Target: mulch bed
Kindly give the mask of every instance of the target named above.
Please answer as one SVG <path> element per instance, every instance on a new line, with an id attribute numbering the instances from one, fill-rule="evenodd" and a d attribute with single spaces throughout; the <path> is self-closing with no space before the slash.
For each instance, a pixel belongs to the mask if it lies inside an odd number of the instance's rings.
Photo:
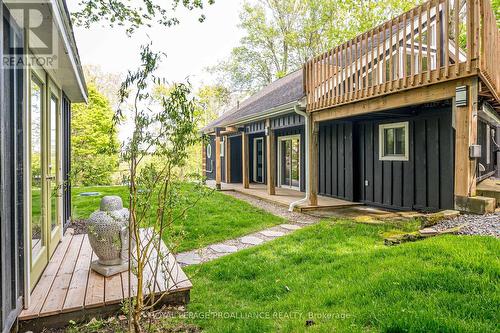
<path id="1" fill-rule="evenodd" d="M 178 320 L 166 321 L 165 318 L 174 318 L 182 315 L 185 311 L 185 307 L 175 307 L 163 306 L 160 309 L 144 313 L 142 325 L 144 332 L 159 333 L 197 333 L 202 332 L 201 328 L 195 325 L 182 322 Z M 103 333 L 116 333 L 128 331 L 128 321 L 126 316 L 121 313 L 111 317 L 99 320 L 94 318 L 85 323 L 73 324 L 66 327 L 55 329 L 44 329 L 41 333 L 65 333 L 69 332 L 88 333 L 92 333 L 96 332 Z"/>
<path id="2" fill-rule="evenodd" d="M 68 228 L 72 228 L 74 231 L 74 233 L 75 235 L 80 234 L 85 234 L 87 233 L 86 224 L 87 220 L 85 219 L 74 219 L 68 226 Z"/>

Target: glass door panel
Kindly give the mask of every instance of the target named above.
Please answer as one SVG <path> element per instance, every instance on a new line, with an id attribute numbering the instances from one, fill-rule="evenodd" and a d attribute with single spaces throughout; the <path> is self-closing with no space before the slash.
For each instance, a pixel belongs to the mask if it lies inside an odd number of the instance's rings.
<path id="1" fill-rule="evenodd" d="M 260 183 L 264 182 L 263 177 L 264 158 L 263 155 L 263 139 L 261 138 L 256 138 L 254 142 L 255 146 L 255 152 L 254 157 L 255 161 L 254 168 L 255 166 L 254 177 L 254 181 Z"/>
<path id="2" fill-rule="evenodd" d="M 30 283 L 33 288 L 45 268 L 61 237 L 61 220 L 59 216 L 59 191 L 60 139 L 59 123 L 60 119 L 59 100 L 57 90 L 50 83 L 45 83 L 40 78 L 44 75 L 33 74 L 30 84 L 30 111 L 29 115 L 30 123 L 30 140 L 29 144 L 31 181 L 30 195 L 31 205 L 30 223 L 31 243 L 31 260 Z"/>
<path id="3" fill-rule="evenodd" d="M 49 141 L 48 158 L 48 175 L 47 180 L 49 184 L 49 201 L 50 201 L 48 214 L 50 217 L 50 229 L 52 233 L 58 225 L 57 203 L 58 197 L 57 174 L 57 110 L 58 102 L 55 96 L 51 96 L 50 103 L 50 122 L 49 120 L 50 127 L 48 131 L 49 136 L 48 141 Z"/>
<path id="4" fill-rule="evenodd" d="M 299 149 L 300 149 L 299 139 L 292 139 L 291 142 L 291 152 L 290 150 L 291 158 L 291 182 L 290 186 L 292 187 L 296 187 L 296 188 L 300 187 L 299 177 L 300 171 L 300 153 Z"/>
<path id="5" fill-rule="evenodd" d="M 48 243 L 47 233 L 48 229 L 46 224 L 45 195 L 46 190 L 45 177 L 45 131 L 44 126 L 45 122 L 44 91 L 44 86 L 42 82 L 35 77 L 33 77 L 30 83 L 30 111 L 29 116 L 30 142 L 29 142 L 31 182 L 30 187 L 31 215 L 30 226 L 29 230 L 31 235 L 31 262 L 30 283 L 32 288 L 40 276 L 48 262 Z"/>
<path id="6" fill-rule="evenodd" d="M 36 261 L 46 244 L 45 232 L 43 224 L 43 200 L 42 189 L 43 185 L 42 166 L 42 145 L 43 141 L 42 136 L 42 109 L 43 105 L 42 86 L 36 81 L 32 81 L 31 86 L 31 149 L 30 153 L 31 169 L 31 255 L 32 261 Z"/>
<path id="7" fill-rule="evenodd" d="M 284 187 L 296 188 L 300 188 L 300 139 L 298 136 L 279 138 L 280 146 L 279 145 L 280 154 L 280 173 L 279 177 L 280 185 Z"/>
<path id="8" fill-rule="evenodd" d="M 49 83 L 50 98 L 48 104 L 46 135 L 46 146 L 45 150 L 47 155 L 46 164 L 46 186 L 47 190 L 46 195 L 46 213 L 48 236 L 48 253 L 49 257 L 54 251 L 61 237 L 62 231 L 61 219 L 59 214 L 61 205 L 59 204 L 60 194 L 59 196 L 60 188 L 59 176 L 60 174 L 60 133 L 59 127 L 60 119 L 60 107 L 58 91 L 56 87 Z"/>

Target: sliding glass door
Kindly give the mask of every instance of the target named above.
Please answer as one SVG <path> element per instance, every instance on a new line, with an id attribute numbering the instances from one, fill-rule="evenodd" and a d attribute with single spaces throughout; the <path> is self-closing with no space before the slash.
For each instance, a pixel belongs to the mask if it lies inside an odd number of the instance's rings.
<path id="1" fill-rule="evenodd" d="M 281 187 L 284 187 L 298 189 L 300 188 L 300 135 L 292 135 L 294 136 L 279 137 L 278 141 L 279 143 L 278 150 L 279 148 L 279 183 Z"/>

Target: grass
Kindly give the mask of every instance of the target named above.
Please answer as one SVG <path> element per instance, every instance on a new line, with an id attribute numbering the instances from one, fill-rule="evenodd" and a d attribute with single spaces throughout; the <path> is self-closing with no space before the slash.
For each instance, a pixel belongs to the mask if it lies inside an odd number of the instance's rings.
<path id="1" fill-rule="evenodd" d="M 492 332 L 498 329 L 500 301 L 500 241 L 491 237 L 443 236 L 393 247 L 384 246 L 382 234 L 395 228 L 387 225 L 364 225 L 344 220 L 337 223 L 323 222 L 261 246 L 256 247 L 200 265 L 185 268 L 192 276 L 193 287 L 187 317 L 179 320 L 183 323 L 194 323 L 208 332 L 405 332 Z M 308 319 L 314 320 L 314 324 L 305 327 Z M 172 325 L 172 319 L 165 319 L 165 325 Z"/>
<path id="2" fill-rule="evenodd" d="M 175 225 L 173 230 L 178 242 L 175 247 L 175 252 L 180 252 L 203 247 L 210 244 L 234 238 L 284 222 L 282 218 L 275 216 L 245 202 L 219 192 L 215 192 L 207 197 L 202 199 L 195 207 L 187 212 L 186 218 Z M 106 187 L 81 187 L 72 189 L 72 212 L 75 218 L 88 218 L 90 214 L 99 208 L 99 203 L 103 195 L 117 195 L 122 197 L 125 206 L 128 201 L 128 189 L 123 186 L 110 186 Z M 83 192 L 100 192 L 99 196 L 90 197 L 78 195 Z M 190 185 L 186 185 L 186 191 L 188 194 Z M 163 238 L 168 242 L 167 236 Z"/>

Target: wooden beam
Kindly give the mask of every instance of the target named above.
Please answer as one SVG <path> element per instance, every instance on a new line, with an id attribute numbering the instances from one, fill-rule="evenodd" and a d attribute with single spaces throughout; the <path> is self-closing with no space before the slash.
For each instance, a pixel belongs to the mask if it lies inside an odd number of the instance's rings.
<path id="1" fill-rule="evenodd" d="M 275 137 L 274 132 L 271 128 L 270 123 L 270 119 L 266 119 L 266 126 L 268 134 L 266 137 L 266 141 L 267 147 L 266 151 L 267 173 L 267 191 L 269 195 L 275 195 L 275 176 L 276 168 Z"/>
<path id="2" fill-rule="evenodd" d="M 318 136 L 319 132 L 319 122 L 310 122 L 310 125 L 313 129 L 310 131 L 311 135 L 309 147 L 305 147 L 309 150 L 309 170 L 305 171 L 309 173 L 309 188 L 308 186 L 309 194 L 309 206 L 317 206 L 318 202 L 317 196 L 318 190 L 318 163 L 319 153 L 318 146 L 319 140 Z"/>
<path id="3" fill-rule="evenodd" d="M 456 107 L 453 99 L 453 111 L 455 130 L 455 196 L 467 197 L 476 195 L 476 179 L 475 175 L 476 167 L 476 159 L 469 159 L 469 146 L 477 143 L 477 110 L 478 88 L 478 81 L 475 77 L 468 86 L 468 105 L 463 107 Z"/>
<path id="4" fill-rule="evenodd" d="M 246 132 L 242 132 L 242 177 L 243 187 L 245 188 L 249 188 L 249 155 L 248 148 L 249 150 L 248 139 L 248 135 Z"/>
<path id="5" fill-rule="evenodd" d="M 343 105 L 329 109 L 313 112 L 312 115 L 314 121 L 323 121 L 344 118 L 374 112 L 382 111 L 402 107 L 450 99 L 455 96 L 455 90 L 457 86 L 467 85 L 471 85 L 471 78 L 465 78 L 452 81 L 446 81 L 439 83 L 392 94 L 348 104 Z"/>
<path id="6" fill-rule="evenodd" d="M 215 159 L 216 165 L 216 188 L 220 190 L 221 188 L 221 159 L 220 152 L 221 154 L 220 144 L 221 142 L 220 131 L 216 131 L 215 149 L 216 151 Z"/>

